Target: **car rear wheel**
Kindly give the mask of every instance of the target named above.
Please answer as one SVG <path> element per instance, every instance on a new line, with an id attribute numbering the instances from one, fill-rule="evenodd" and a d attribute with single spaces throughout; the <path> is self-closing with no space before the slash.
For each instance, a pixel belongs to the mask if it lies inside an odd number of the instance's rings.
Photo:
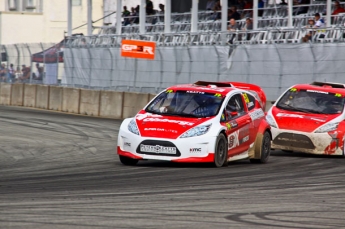
<path id="1" fill-rule="evenodd" d="M 136 165 L 138 163 L 138 159 L 135 159 L 124 156 L 119 155 L 119 158 L 122 164 L 127 165 Z"/>
<path id="2" fill-rule="evenodd" d="M 266 131 L 263 136 L 261 144 L 261 150 L 260 155 L 261 155 L 260 159 L 250 159 L 250 162 L 255 163 L 264 163 L 268 162 L 269 156 L 270 156 L 271 144 L 271 138 L 270 134 Z"/>
<path id="3" fill-rule="evenodd" d="M 225 136 L 223 135 L 225 134 L 221 134 L 217 137 L 216 142 L 215 152 L 214 159 L 214 165 L 217 167 L 221 167 L 226 165 L 227 163 L 227 141 Z"/>

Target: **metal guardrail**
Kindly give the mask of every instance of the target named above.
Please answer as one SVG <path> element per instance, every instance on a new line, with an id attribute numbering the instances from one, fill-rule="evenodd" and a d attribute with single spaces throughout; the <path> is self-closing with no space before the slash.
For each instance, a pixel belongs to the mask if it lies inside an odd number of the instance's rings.
<path id="1" fill-rule="evenodd" d="M 71 37 L 67 38 L 66 47 L 73 48 L 108 47 L 119 47 L 122 40 L 143 40 L 156 42 L 156 46 L 181 46 L 190 45 L 194 46 L 203 45 L 227 45 L 254 44 L 268 44 L 291 43 L 303 43 L 302 39 L 307 33 L 312 32 L 313 36 L 310 42 L 314 43 L 335 42 L 345 42 L 345 26 L 340 27 L 332 27 L 320 29 L 300 28 L 274 28 L 262 30 L 253 30 L 245 31 L 239 30 L 235 32 L 207 32 L 203 31 L 194 33 L 160 33 L 138 34 L 139 33 L 116 35 L 100 35 L 80 37 Z M 319 35 L 323 34 L 323 38 Z"/>

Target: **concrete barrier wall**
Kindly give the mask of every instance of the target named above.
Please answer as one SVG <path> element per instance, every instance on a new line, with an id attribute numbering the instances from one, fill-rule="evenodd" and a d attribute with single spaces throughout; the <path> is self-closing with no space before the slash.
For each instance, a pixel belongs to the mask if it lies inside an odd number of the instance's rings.
<path id="1" fill-rule="evenodd" d="M 128 92 L 104 91 L 71 88 L 56 86 L 25 84 L 14 84 L 0 83 L 0 105 L 9 105 L 39 108 L 78 114 L 103 117 L 118 119 L 122 119 L 132 117 L 157 95 L 153 94 Z M 271 101 L 267 101 L 265 110 L 267 111 L 272 105 Z"/>
<path id="2" fill-rule="evenodd" d="M 49 99 L 49 93 L 50 87 L 47 85 L 37 85 L 36 90 L 36 106 L 34 107 L 44 109 L 48 109 Z"/>
<path id="3" fill-rule="evenodd" d="M 24 84 L 24 97 L 23 106 L 28 107 L 36 107 L 36 91 L 37 85 L 31 84 Z"/>
<path id="4" fill-rule="evenodd" d="M 106 91 L 101 91 L 100 94 L 100 110 L 99 115 L 102 117 L 107 117 L 116 119 L 120 119 L 122 118 L 123 108 L 122 110 L 124 97 L 124 92 Z"/>
<path id="5" fill-rule="evenodd" d="M 0 104 L 3 105 L 11 105 L 11 95 L 12 85 L 7 83 L 0 83 Z"/>
<path id="6" fill-rule="evenodd" d="M 94 116 L 99 116 L 100 100 L 100 91 L 94 90 L 81 89 L 80 92 L 80 114 Z"/>
<path id="7" fill-rule="evenodd" d="M 23 106 L 24 98 L 24 84 L 20 83 L 17 83 L 12 85 L 11 94 L 11 105 L 18 106 Z"/>
<path id="8" fill-rule="evenodd" d="M 149 99 L 149 94 L 141 93 L 129 92 L 125 92 L 124 94 L 123 109 L 122 114 L 122 118 L 132 117 L 148 103 Z"/>
<path id="9" fill-rule="evenodd" d="M 49 95 L 49 105 L 48 109 L 50 110 L 61 111 L 62 109 L 63 90 L 63 87 L 55 86 L 50 86 Z"/>
<path id="10" fill-rule="evenodd" d="M 79 114 L 80 106 L 80 89 L 74 88 L 63 88 L 62 107 L 62 111 L 66 112 Z"/>

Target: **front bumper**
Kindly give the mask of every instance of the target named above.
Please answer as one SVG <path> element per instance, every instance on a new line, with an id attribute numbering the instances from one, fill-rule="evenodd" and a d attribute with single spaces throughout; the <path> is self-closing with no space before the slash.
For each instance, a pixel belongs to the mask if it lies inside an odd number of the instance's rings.
<path id="1" fill-rule="evenodd" d="M 214 153 L 216 137 L 204 135 L 195 137 L 171 139 L 143 137 L 136 135 L 126 130 L 120 130 L 118 138 L 117 154 L 128 157 L 138 159 L 144 159 L 160 160 L 180 162 L 214 162 Z M 176 152 L 171 151 L 176 147 Z M 162 148 L 164 148 L 164 152 L 162 152 Z M 145 149 L 146 151 L 141 151 Z"/>
<path id="2" fill-rule="evenodd" d="M 311 154 L 326 155 L 343 155 L 343 150 L 342 144 L 343 146 L 342 138 L 333 138 L 327 133 L 309 133 L 298 131 L 294 131 L 282 129 L 278 129 L 271 126 L 272 137 L 272 141 L 271 148 L 274 149 L 286 150 L 307 153 Z"/>

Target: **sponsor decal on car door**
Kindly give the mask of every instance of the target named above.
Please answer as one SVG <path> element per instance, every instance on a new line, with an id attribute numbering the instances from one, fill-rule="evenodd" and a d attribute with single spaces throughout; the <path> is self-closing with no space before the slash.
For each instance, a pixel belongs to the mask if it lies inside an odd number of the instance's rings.
<path id="1" fill-rule="evenodd" d="M 228 103 L 225 109 L 224 113 L 226 117 L 225 125 L 227 128 L 226 132 L 228 140 L 228 155 L 231 156 L 242 153 L 247 150 L 248 150 L 250 142 L 251 117 L 249 116 L 246 108 L 243 101 L 241 94 L 236 94 L 230 98 Z"/>

